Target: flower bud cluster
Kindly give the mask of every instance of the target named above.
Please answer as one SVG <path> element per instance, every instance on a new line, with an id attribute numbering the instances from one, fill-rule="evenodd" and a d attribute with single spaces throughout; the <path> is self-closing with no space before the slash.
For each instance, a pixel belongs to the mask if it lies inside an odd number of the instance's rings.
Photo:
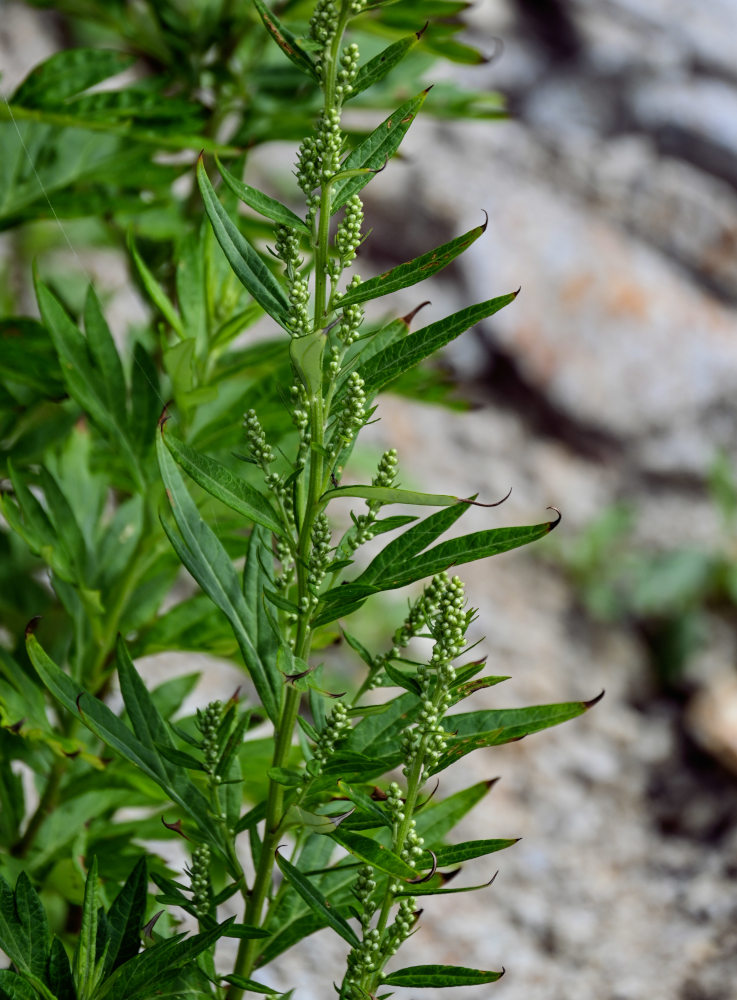
<path id="1" fill-rule="evenodd" d="M 338 22 L 338 8 L 334 0 L 318 0 L 309 25 L 309 35 L 316 41 L 326 45 L 331 41 L 335 34 Z"/>
<path id="2" fill-rule="evenodd" d="M 205 762 L 205 770 L 212 775 L 219 755 L 218 731 L 222 715 L 222 702 L 217 700 L 210 703 L 203 710 L 197 709 L 197 726 L 202 736 L 201 747 Z"/>
<path id="3" fill-rule="evenodd" d="M 366 421 L 366 395 L 364 389 L 364 380 L 357 372 L 353 372 L 348 376 L 344 405 L 338 421 L 337 435 L 341 442 L 345 444 L 351 442 Z"/>
<path id="4" fill-rule="evenodd" d="M 374 537 L 373 525 L 382 503 L 378 501 L 368 501 L 369 510 L 367 514 L 360 514 L 354 518 L 354 528 L 351 534 L 347 536 L 346 543 L 351 551 L 355 551 L 358 547 Z M 379 487 L 391 487 L 394 483 L 398 462 L 396 449 L 389 449 L 383 453 L 378 466 L 376 475 L 372 478 L 372 485 Z"/>
<path id="5" fill-rule="evenodd" d="M 331 348 L 327 368 L 327 373 L 329 381 L 334 381 L 340 373 L 342 354 L 342 350 L 339 346 L 335 345 Z"/>
<path id="6" fill-rule="evenodd" d="M 346 730 L 350 728 L 350 723 L 347 711 L 342 701 L 336 701 L 332 709 L 313 749 L 313 759 L 319 766 L 313 768 L 313 777 L 321 772 L 321 767 L 332 754 L 338 741 L 346 735 Z"/>
<path id="7" fill-rule="evenodd" d="M 343 135 L 340 125 L 340 113 L 335 109 L 327 109 L 322 115 L 317 125 L 314 141 L 314 148 L 320 159 L 320 171 L 322 180 L 328 180 L 339 170 L 341 153 L 343 146 Z"/>
<path id="8" fill-rule="evenodd" d="M 395 921 L 389 929 L 384 947 L 384 951 L 387 957 L 395 954 L 401 945 L 410 935 L 417 920 L 416 903 L 415 897 L 408 896 L 401 899 Z"/>
<path id="9" fill-rule="evenodd" d="M 194 847 L 191 865 L 187 870 L 190 880 L 193 907 L 198 918 L 204 917 L 210 911 L 210 877 L 209 873 L 210 863 L 210 850 L 207 844 L 201 844 Z"/>
<path id="10" fill-rule="evenodd" d="M 295 175 L 299 185 L 306 197 L 309 209 L 315 207 L 314 191 L 320 184 L 320 158 L 316 146 L 316 139 L 312 136 L 307 136 L 302 141 L 298 150 Z"/>
<path id="11" fill-rule="evenodd" d="M 275 555 L 281 566 L 281 572 L 275 578 L 274 583 L 277 590 L 282 591 L 287 589 L 293 581 L 295 565 L 290 548 L 285 539 L 277 537 L 275 545 Z"/>
<path id="12" fill-rule="evenodd" d="M 359 867 L 356 882 L 353 888 L 353 892 L 358 902 L 359 918 L 364 929 L 368 928 L 372 917 L 376 909 L 376 903 L 373 897 L 377 886 L 374 876 L 374 869 L 369 865 L 363 865 Z"/>
<path id="13" fill-rule="evenodd" d="M 329 562 L 329 556 L 331 549 L 331 535 L 329 521 L 324 512 L 317 515 L 314 522 L 311 535 L 312 546 L 310 556 L 307 584 L 312 596 L 312 605 L 316 606 L 318 599 L 317 594 L 324 578 Z"/>
<path id="14" fill-rule="evenodd" d="M 336 334 L 343 344 L 347 347 L 354 343 L 359 334 L 359 330 L 364 318 L 364 310 L 360 304 L 355 303 L 343 308 L 342 317 Z"/>
<path id="15" fill-rule="evenodd" d="M 335 90 L 336 98 L 340 104 L 353 93 L 353 89 L 352 85 L 357 73 L 359 58 L 359 49 L 357 44 L 351 43 L 343 49 L 340 60 L 340 68 L 337 74 L 337 80 Z"/>
<path id="16" fill-rule="evenodd" d="M 288 291 L 290 306 L 287 319 L 287 324 L 292 336 L 303 336 L 309 334 L 312 329 L 309 314 L 309 300 L 310 296 L 308 280 L 298 274 L 294 274 L 289 282 Z"/>
<path id="17" fill-rule="evenodd" d="M 294 383 L 290 388 L 291 409 L 291 414 L 293 422 L 300 433 L 300 437 L 304 439 L 310 421 L 305 392 L 302 386 L 298 383 Z"/>
<path id="18" fill-rule="evenodd" d="M 265 432 L 254 409 L 249 409 L 244 416 L 244 428 L 250 453 L 259 466 L 265 471 L 274 460 L 273 450 L 266 440 Z"/>
<path id="19" fill-rule="evenodd" d="M 277 225 L 275 232 L 275 252 L 278 258 L 284 263 L 287 274 L 290 278 L 303 263 L 299 253 L 299 239 L 296 231 L 287 225 Z"/>
<path id="20" fill-rule="evenodd" d="M 360 197 L 356 194 L 348 200 L 344 217 L 338 227 L 335 240 L 335 245 L 344 267 L 348 265 L 355 259 L 357 249 L 360 245 L 362 236 L 361 229 L 364 220 L 363 205 Z"/>

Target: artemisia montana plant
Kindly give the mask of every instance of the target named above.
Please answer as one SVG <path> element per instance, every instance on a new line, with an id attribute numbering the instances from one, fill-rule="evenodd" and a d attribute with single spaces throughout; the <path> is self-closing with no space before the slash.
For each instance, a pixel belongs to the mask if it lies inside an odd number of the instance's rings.
<path id="1" fill-rule="evenodd" d="M 58 483 L 67 475 L 61 465 L 42 479 L 45 508 L 17 475 L 14 500 L 3 503 L 10 522 L 35 551 L 56 551 L 53 569 L 75 619 L 77 652 L 62 669 L 29 627 L 26 647 L 34 670 L 63 712 L 58 752 L 38 809 L 12 848 L 17 882 L 0 881 L 0 943 L 13 965 L 0 973 L 0 997 L 93 1000 L 141 1000 L 148 997 L 240 997 L 276 992 L 258 980 L 259 970 L 318 929 L 330 928 L 346 942 L 345 968 L 326 970 L 324 990 L 346 1000 L 374 1000 L 396 986 L 419 988 L 492 983 L 502 973 L 447 965 L 402 965 L 395 957 L 416 928 L 427 897 L 471 891 L 446 884 L 458 865 L 511 846 L 513 838 L 452 842 L 453 827 L 491 788 L 483 781 L 443 799 L 432 780 L 470 752 L 506 743 L 583 714 L 592 702 L 457 712 L 455 705 L 505 678 L 482 675 L 485 661 L 469 657 L 468 631 L 475 617 L 455 568 L 546 536 L 558 518 L 530 526 L 491 528 L 438 541 L 477 499 L 416 493 L 399 487 L 396 450 L 385 451 L 370 484 L 345 484 L 342 472 L 362 428 L 375 417 L 379 392 L 475 324 L 512 302 L 514 292 L 483 301 L 411 332 L 409 317 L 374 326 L 363 320 L 365 304 L 435 274 L 482 235 L 484 225 L 366 282 L 351 270 L 365 235 L 361 191 L 394 155 L 428 94 L 417 93 L 351 148 L 340 122 L 344 105 L 392 71 L 410 45 L 400 39 L 363 64 L 356 44 L 345 39 L 352 22 L 371 13 L 365 0 L 317 0 L 305 38 L 297 39 L 260 0 L 255 0 L 266 30 L 298 70 L 318 84 L 322 102 L 313 132 L 298 147 L 295 175 L 306 206 L 302 216 L 241 180 L 218 161 L 220 195 L 201 157 L 196 175 L 210 227 L 236 277 L 260 309 L 281 329 L 289 361 L 271 375 L 286 382 L 245 412 L 239 456 L 216 458 L 196 446 L 197 409 L 164 411 L 156 436 L 158 464 L 166 493 L 161 516 L 171 547 L 230 628 L 252 686 L 201 707 L 193 718 L 170 721 L 183 690 L 147 689 L 121 636 L 113 657 L 125 710 L 118 715 L 106 701 L 112 665 L 106 657 L 109 623 L 73 569 L 86 550 L 81 536 L 53 550 L 54 532 L 75 521 Z M 86 882 L 79 888 L 80 930 L 73 941 L 69 924 L 55 935 L 28 872 L 39 885 L 48 872 L 37 853 L 39 829 L 64 795 L 105 795 L 111 786 L 123 787 L 148 812 L 133 824 L 109 808 L 109 839 L 118 829 L 123 861 L 98 872 L 98 849 L 85 856 Z M 38 282 L 42 317 L 64 359 L 69 392 L 118 443 L 131 493 L 156 492 L 134 429 L 135 408 L 96 298 L 90 296 L 85 314 L 86 342 L 47 287 Z M 376 594 L 422 583 L 381 651 L 368 651 L 343 623 Z M 356 657 L 357 679 L 344 694 L 326 692 L 317 652 L 341 634 Z M 159 820 L 183 839 L 189 863 L 178 875 L 132 838 L 154 839 Z M 273 225 L 268 257 L 253 247 L 231 206 L 235 196 Z M 151 572 L 143 544 L 134 573 L 113 589 L 118 612 Z M 183 321 L 140 259 L 135 258 L 146 286 L 173 327 Z M 332 502 L 347 498 L 364 503 L 344 531 L 329 518 Z M 391 504 L 438 509 L 426 516 L 383 515 Z M 371 558 L 361 558 L 361 546 L 382 534 L 394 536 Z M 171 930 L 185 912 L 199 928 L 191 937 Z M 56 880 L 80 871 L 73 844 Z M 118 412 L 106 417 L 105 386 L 119 389 Z M 412 639 L 431 639 L 429 658 L 417 663 Z M 78 654 L 90 620 L 97 654 Z M 100 382 L 73 381 L 93 360 Z M 214 950 L 222 937 L 238 939 L 237 950 Z M 269 739 L 251 732 L 261 722 L 272 727 Z M 156 928 L 149 918 L 154 908 L 167 914 Z M 46 719 L 42 700 L 28 711 Z M 65 751 L 79 770 L 65 771 Z M 150 879 L 159 891 L 149 902 Z"/>

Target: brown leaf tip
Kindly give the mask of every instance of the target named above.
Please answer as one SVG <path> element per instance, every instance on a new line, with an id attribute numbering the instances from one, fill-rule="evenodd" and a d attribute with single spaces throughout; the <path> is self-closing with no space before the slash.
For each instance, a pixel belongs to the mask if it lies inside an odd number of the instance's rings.
<path id="1" fill-rule="evenodd" d="M 591 708 L 599 702 L 601 701 L 605 694 L 605 689 L 603 689 L 597 696 L 592 699 L 588 701 L 583 701 L 584 708 L 587 710 Z"/>
<path id="2" fill-rule="evenodd" d="M 167 829 L 171 830 L 179 835 L 185 839 L 190 840 L 190 838 L 183 832 L 181 819 L 176 820 L 174 823 L 167 823 L 162 815 L 162 823 Z"/>
<path id="3" fill-rule="evenodd" d="M 558 526 L 562 519 L 562 513 L 557 507 L 550 505 L 545 509 L 554 511 L 557 516 L 555 520 L 549 523 L 548 531 L 550 532 Z"/>
<path id="4" fill-rule="evenodd" d="M 158 428 L 162 431 L 165 424 L 169 418 L 169 409 L 173 404 L 173 400 L 170 400 L 165 403 L 158 421 Z"/>
<path id="5" fill-rule="evenodd" d="M 426 306 L 431 304 L 430 300 L 426 300 L 420 304 L 413 310 L 409 313 L 402 317 L 401 316 L 401 321 L 405 323 L 409 327 L 412 321 L 419 312 L 422 309 Z"/>
<path id="6" fill-rule="evenodd" d="M 36 629 L 38 625 L 42 618 L 42 616 L 35 616 L 27 623 L 25 630 L 25 639 L 35 634 Z"/>

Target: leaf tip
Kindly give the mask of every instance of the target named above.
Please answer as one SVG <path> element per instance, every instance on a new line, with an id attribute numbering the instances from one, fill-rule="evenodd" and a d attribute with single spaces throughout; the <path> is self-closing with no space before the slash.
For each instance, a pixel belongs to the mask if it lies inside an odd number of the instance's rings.
<path id="1" fill-rule="evenodd" d="M 28 623 L 25 628 L 25 638 L 27 639 L 35 634 L 38 624 L 41 620 L 43 616 L 34 616 Z"/>
<path id="2" fill-rule="evenodd" d="M 169 418 L 169 409 L 173 404 L 173 400 L 168 400 L 165 404 L 160 415 L 158 422 L 158 426 L 159 430 L 163 433 L 164 424 L 165 425 Z"/>
<path id="3" fill-rule="evenodd" d="M 168 829 L 176 833 L 184 839 L 189 840 L 191 839 L 183 832 L 181 819 L 176 820 L 174 823 L 167 823 L 163 816 L 161 818 L 164 826 Z"/>
<path id="4" fill-rule="evenodd" d="M 562 514 L 559 509 L 554 506 L 550 505 L 545 509 L 551 510 L 555 512 L 557 516 L 555 520 L 550 522 L 548 528 L 548 532 L 552 532 L 558 525 L 562 519 Z"/>
<path id="5" fill-rule="evenodd" d="M 402 322 L 409 328 L 412 321 L 419 312 L 422 309 L 426 306 L 431 304 L 430 300 L 426 300 L 421 303 L 413 310 L 409 313 L 402 317 L 401 317 L 400 321 Z"/>
<path id="6" fill-rule="evenodd" d="M 592 699 L 582 702 L 583 705 L 586 711 L 591 708 L 601 701 L 605 694 L 605 688 L 600 693 Z"/>
<path id="7" fill-rule="evenodd" d="M 416 37 L 419 41 L 422 37 L 426 31 L 430 23 L 428 19 L 422 28 L 417 32 L 415 32 Z"/>

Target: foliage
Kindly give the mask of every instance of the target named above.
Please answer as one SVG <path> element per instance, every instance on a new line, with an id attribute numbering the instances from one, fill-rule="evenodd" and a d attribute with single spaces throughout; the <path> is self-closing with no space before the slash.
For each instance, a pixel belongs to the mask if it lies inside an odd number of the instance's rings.
<path id="1" fill-rule="evenodd" d="M 131 262 L 159 320 L 118 347 L 92 288 L 77 317 L 58 282 L 34 275 L 40 320 L 11 316 L 1 324 L 0 391 L 4 520 L 2 609 L 7 638 L 0 650 L 0 897 L 0 944 L 12 966 L 0 973 L 0 997 L 93 1000 L 171 996 L 240 999 L 245 992 L 274 993 L 253 975 L 301 939 L 328 926 L 347 944 L 346 969 L 337 993 L 346 1000 L 374 997 L 381 988 L 490 984 L 500 972 L 436 965 L 385 968 L 417 924 L 419 897 L 471 891 L 446 885 L 456 866 L 510 847 L 513 838 L 452 842 L 453 827 L 491 788 L 482 782 L 442 799 L 427 794 L 428 781 L 474 750 L 503 744 L 583 714 L 592 702 L 456 712 L 453 706 L 506 678 L 482 675 L 484 660 L 462 661 L 474 615 L 453 567 L 515 548 L 547 535 L 558 519 L 520 527 L 491 527 L 441 540 L 477 499 L 402 489 L 394 449 L 383 454 L 371 483 L 343 483 L 343 472 L 361 429 L 374 418 L 377 396 L 469 327 L 514 301 L 503 293 L 412 331 L 413 316 L 373 324 L 364 319 L 364 304 L 435 274 L 482 234 L 480 227 L 366 282 L 348 272 L 364 239 L 361 191 L 396 153 L 429 93 L 424 86 L 403 91 L 418 72 L 417 49 L 472 62 L 479 57 L 455 37 L 461 4 L 432 0 L 395 5 L 352 0 L 285 3 L 277 14 L 263 5 L 138 3 L 67 0 L 64 11 L 143 54 L 161 74 L 111 90 L 89 91 L 131 61 L 125 52 L 86 47 L 63 52 L 35 69 L 6 104 L 7 170 L 0 178 L 4 225 L 17 228 L 53 208 L 61 215 L 106 213 L 113 229 L 136 223 L 128 238 Z M 150 691 L 133 661 L 158 650 L 211 651 L 244 669 L 244 691 L 179 716 L 198 678 L 181 675 Z M 300 134 L 296 176 L 301 196 L 288 205 L 242 181 L 241 145 Z M 344 626 L 347 618 L 377 594 L 421 583 L 383 652 L 371 652 Z M 194 148 L 221 154 L 198 159 L 195 177 L 207 218 L 200 220 L 197 198 L 172 198 L 171 182 L 187 165 L 163 165 L 153 151 Z M 328 690 L 318 651 L 342 636 L 361 673 L 340 695 Z M 340 116 L 347 101 L 380 108 L 392 96 L 392 110 L 364 135 L 344 133 Z M 171 870 L 151 842 L 178 837 L 191 858 L 184 874 Z M 328 515 L 345 499 L 362 503 L 342 531 Z M 237 957 L 226 970 L 214 947 L 223 936 L 238 940 Z M 270 336 L 242 342 L 239 335 L 266 316 Z M 220 919 L 222 906 L 240 895 L 242 920 Z M 432 642 L 432 655 L 419 662 L 411 640 L 423 636 Z M 369 561 L 360 549 L 384 533 L 391 537 Z M 172 589 L 183 565 L 200 589 Z M 190 937 L 171 931 L 186 916 L 199 929 Z M 39 800 L 27 795 L 21 773 L 34 776 Z M 421 511 L 384 515 L 394 503 Z M 239 200 L 260 218 L 240 216 Z M 275 44 L 263 55 L 264 28 Z"/>
<path id="2" fill-rule="evenodd" d="M 677 688 L 682 682 L 690 661 L 704 642 L 707 633 L 706 612 L 732 613 L 737 602 L 737 485 L 729 462 L 721 455 L 713 463 L 710 476 L 710 496 L 721 527 L 720 535 L 714 545 L 675 544 L 659 551 L 642 544 L 636 534 L 636 509 L 631 504 L 610 507 L 566 548 L 554 548 L 555 558 L 569 576 L 586 611 L 596 620 L 627 623 L 642 637 L 649 651 L 655 673 L 665 688 Z"/>

